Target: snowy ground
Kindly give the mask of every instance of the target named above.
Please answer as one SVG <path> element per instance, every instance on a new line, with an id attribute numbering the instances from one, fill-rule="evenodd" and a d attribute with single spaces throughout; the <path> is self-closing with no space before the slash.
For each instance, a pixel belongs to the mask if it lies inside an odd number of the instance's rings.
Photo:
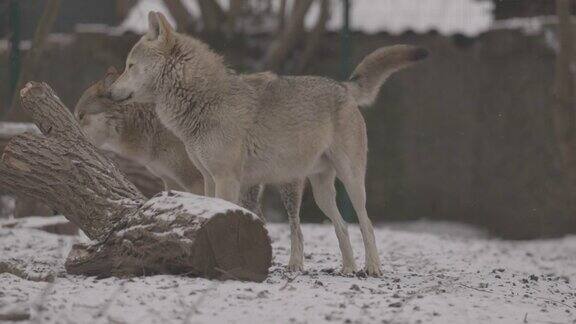
<path id="1" fill-rule="evenodd" d="M 36 323 L 312 323 L 324 322 L 347 323 L 576 323 L 576 237 L 528 242 L 512 242 L 486 239 L 464 230 L 464 235 L 428 234 L 413 230 L 405 231 L 399 226 L 377 229 L 377 236 L 385 274 L 383 278 L 345 277 L 338 274 L 340 258 L 335 236 L 331 227 L 326 225 L 304 225 L 307 271 L 299 275 L 285 273 L 283 266 L 287 263 L 289 248 L 288 224 L 269 224 L 269 230 L 273 240 L 275 260 L 271 275 L 264 283 L 221 282 L 174 276 L 161 276 L 127 279 L 98 279 L 65 275 L 63 261 L 71 244 L 80 238 L 55 235 L 27 228 L 0 228 L 0 323 L 9 314 L 24 321 L 29 317 Z M 359 262 L 363 249 L 358 227 L 351 227 L 352 240 Z M 22 277 L 30 276 L 29 281 L 3 271 L 5 261 L 18 264 Z"/>

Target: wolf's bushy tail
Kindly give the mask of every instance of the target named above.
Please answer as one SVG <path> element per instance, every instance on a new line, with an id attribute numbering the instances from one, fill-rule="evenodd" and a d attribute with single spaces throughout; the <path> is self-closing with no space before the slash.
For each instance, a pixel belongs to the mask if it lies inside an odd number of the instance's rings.
<path id="1" fill-rule="evenodd" d="M 351 75 L 349 81 L 343 83 L 356 100 L 360 106 L 365 106 L 370 105 L 376 100 L 381 86 L 386 79 L 395 72 L 411 65 L 418 61 L 422 60 L 428 56 L 428 51 L 424 48 L 408 45 L 396 45 L 392 46 L 379 48 L 364 58 Z"/>

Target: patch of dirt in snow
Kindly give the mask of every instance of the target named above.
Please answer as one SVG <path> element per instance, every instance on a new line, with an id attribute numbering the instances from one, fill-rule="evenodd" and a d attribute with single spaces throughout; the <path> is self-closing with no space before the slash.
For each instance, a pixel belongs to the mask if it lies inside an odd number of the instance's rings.
<path id="1" fill-rule="evenodd" d="M 542 241 L 514 242 L 495 240 L 457 238 L 379 228 L 376 233 L 385 276 L 381 278 L 367 278 L 361 273 L 355 276 L 345 277 L 338 274 L 340 255 L 333 228 L 327 225 L 303 225 L 307 271 L 297 275 L 284 272 L 289 254 L 289 228 L 287 224 L 268 224 L 273 241 L 275 261 L 269 278 L 264 283 L 222 282 L 168 275 L 127 279 L 100 279 L 66 275 L 63 266 L 65 255 L 78 237 L 58 236 L 31 229 L 0 229 L 0 262 L 15 264 L 26 273 L 41 277 L 54 276 L 53 282 L 27 280 L 9 273 L 0 273 L 0 320 L 10 314 L 15 318 L 45 323 L 206 323 L 313 323 L 324 322 L 349 323 L 576 323 L 576 237 Z M 363 247 L 358 227 L 350 226 L 353 245 L 360 266 Z"/>

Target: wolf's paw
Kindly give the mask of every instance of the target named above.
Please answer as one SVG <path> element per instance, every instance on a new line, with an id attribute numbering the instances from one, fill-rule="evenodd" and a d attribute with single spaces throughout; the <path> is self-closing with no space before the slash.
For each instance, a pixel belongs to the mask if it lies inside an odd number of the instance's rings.
<path id="1" fill-rule="evenodd" d="M 303 270 L 303 263 L 301 260 L 297 261 L 290 260 L 287 266 L 287 270 L 291 272 L 298 272 Z"/>
<path id="2" fill-rule="evenodd" d="M 365 270 L 367 274 L 368 275 L 372 277 L 380 277 L 384 274 L 383 273 L 378 264 L 366 264 L 366 268 Z"/>
<path id="3" fill-rule="evenodd" d="M 348 266 L 343 266 L 341 270 L 341 274 L 346 276 L 353 275 L 356 271 L 356 266 L 354 265 L 346 265 Z"/>

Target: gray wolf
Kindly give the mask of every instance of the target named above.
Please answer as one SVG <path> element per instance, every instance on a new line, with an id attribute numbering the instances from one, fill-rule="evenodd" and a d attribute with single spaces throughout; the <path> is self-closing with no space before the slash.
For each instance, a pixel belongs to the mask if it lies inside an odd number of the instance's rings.
<path id="1" fill-rule="evenodd" d="M 75 115 L 90 141 L 98 147 L 107 149 L 127 158 L 134 160 L 147 168 L 150 172 L 163 180 L 166 190 L 188 191 L 197 194 L 203 194 L 204 189 L 202 175 L 192 163 L 182 142 L 159 122 L 152 104 L 132 104 L 120 105 L 110 100 L 105 95 L 110 85 L 117 79 L 120 74 L 115 68 L 110 68 L 103 79 L 90 86 L 79 99 L 75 108 Z"/>
<path id="2" fill-rule="evenodd" d="M 359 107 L 373 103 L 383 82 L 393 73 L 427 57 L 427 51 L 421 48 L 407 45 L 398 45 L 379 49 L 366 57 L 357 67 L 348 81 L 342 82 L 315 76 L 280 76 L 269 73 L 255 85 L 228 68 L 222 58 L 197 39 L 176 32 L 161 13 L 151 12 L 149 16 L 149 30 L 134 46 L 128 55 L 124 72 L 110 87 L 110 99 L 122 103 L 133 102 L 154 103 L 159 120 L 183 142 L 190 157 L 203 176 L 206 194 L 237 203 L 243 189 L 259 184 L 293 184 L 292 190 L 300 190 L 305 178 L 310 181 L 315 199 L 320 208 L 333 222 L 343 258 L 342 272 L 348 274 L 355 271 L 356 267 L 346 225 L 337 209 L 334 182 L 337 176 L 345 186 L 357 214 L 365 248 L 365 269 L 369 275 L 378 276 L 382 273 L 372 224 L 366 210 L 365 176 L 367 160 L 367 143 L 366 126 Z M 293 251 L 298 249 L 302 240 L 299 223 L 291 223 Z M 299 252 L 291 254 L 291 264 L 300 269 L 303 255 Z"/>

